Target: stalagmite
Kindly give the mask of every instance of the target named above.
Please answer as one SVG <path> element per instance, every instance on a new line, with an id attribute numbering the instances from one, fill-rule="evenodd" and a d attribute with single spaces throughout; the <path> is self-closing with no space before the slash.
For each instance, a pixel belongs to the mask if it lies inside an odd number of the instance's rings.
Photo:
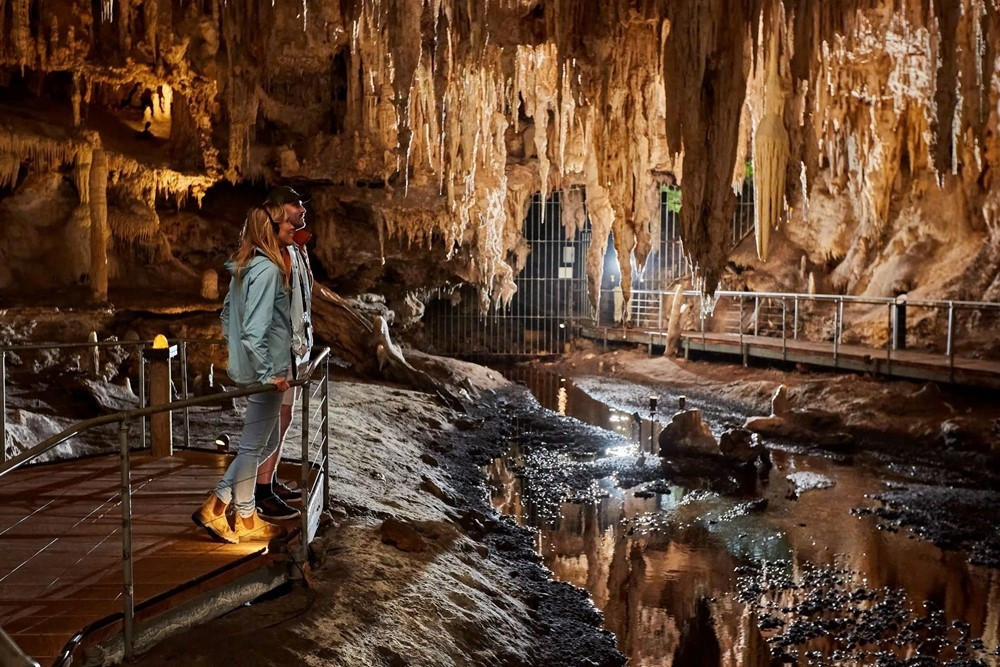
<path id="1" fill-rule="evenodd" d="M 91 257 L 89 278 L 92 298 L 98 302 L 107 302 L 108 290 L 108 247 L 109 239 L 107 193 L 108 177 L 107 156 L 102 148 L 98 147 L 93 150 L 92 164 L 90 168 L 89 188 L 90 238 Z"/>
<path id="2" fill-rule="evenodd" d="M 219 298 L 218 279 L 218 272 L 212 269 L 207 269 L 202 272 L 201 281 L 201 295 L 203 299 L 210 300 L 216 300 Z"/>
<path id="3" fill-rule="evenodd" d="M 664 351 L 664 356 L 673 356 L 676 351 L 680 336 L 682 306 L 684 298 L 684 289 L 683 284 L 678 284 L 673 294 L 669 316 L 667 332 L 667 339 Z"/>
<path id="4" fill-rule="evenodd" d="M 753 142 L 755 232 L 757 255 L 763 261 L 767 260 L 771 229 L 778 224 L 783 209 L 787 164 L 789 157 L 789 139 L 783 123 L 784 95 L 778 71 L 778 29 L 772 32 L 771 45 L 767 60 L 768 71 L 765 86 L 765 112 L 756 129 Z"/>

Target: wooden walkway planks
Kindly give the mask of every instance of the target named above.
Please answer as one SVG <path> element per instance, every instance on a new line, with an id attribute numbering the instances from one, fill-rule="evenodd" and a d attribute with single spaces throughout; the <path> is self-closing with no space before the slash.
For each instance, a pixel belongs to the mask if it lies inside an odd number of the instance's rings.
<path id="1" fill-rule="evenodd" d="M 121 611 L 123 581 L 121 563 L 120 463 L 117 454 L 23 468 L 6 475 L 0 484 L 0 625 L 24 651 L 43 664 L 51 664 L 73 634 L 91 623 Z M 217 453 L 185 451 L 168 458 L 154 459 L 146 452 L 132 455 L 133 563 L 136 605 L 239 562 L 245 567 L 264 567 L 273 562 L 262 543 L 231 545 L 211 541 L 205 532 L 194 525 L 190 517 L 222 475 L 231 458 Z M 296 465 L 286 476 L 298 478 Z"/>
<path id="2" fill-rule="evenodd" d="M 876 348 L 854 345 L 840 345 L 835 347 L 832 342 L 816 342 L 777 337 L 744 335 L 733 333 L 696 332 L 686 331 L 681 334 L 683 349 L 753 358 L 779 360 L 847 371 L 865 372 L 916 380 L 928 380 L 994 388 L 1000 388 L 1000 362 L 956 357 L 951 365 L 947 356 L 910 350 L 892 350 L 890 359 L 885 348 Z M 611 328 L 582 326 L 582 335 L 598 341 L 623 342 L 662 346 L 666 338 L 665 332 L 656 330 Z"/>

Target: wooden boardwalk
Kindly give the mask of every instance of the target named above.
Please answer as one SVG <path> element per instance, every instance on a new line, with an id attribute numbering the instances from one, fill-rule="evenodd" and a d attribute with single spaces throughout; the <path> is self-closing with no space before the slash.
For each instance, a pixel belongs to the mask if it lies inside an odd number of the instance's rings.
<path id="1" fill-rule="evenodd" d="M 76 633 L 100 620 L 90 638 L 93 642 L 120 632 L 121 621 L 113 616 L 121 612 L 123 590 L 119 459 L 116 454 L 23 468 L 6 475 L 0 483 L 0 625 L 25 652 L 44 665 L 52 663 Z M 279 556 L 267 553 L 266 543 L 252 543 L 233 545 L 214 542 L 189 518 L 221 476 L 231 457 L 210 452 L 185 451 L 168 458 L 154 459 L 146 452 L 132 454 L 133 565 L 137 623 L 250 571 L 272 565 Z M 297 479 L 298 466 L 285 475 Z"/>
<path id="2" fill-rule="evenodd" d="M 834 346 L 832 342 L 814 342 L 775 337 L 744 335 L 733 333 L 693 332 L 687 331 L 682 333 L 681 345 L 687 355 L 690 351 L 732 355 L 743 359 L 756 358 L 791 362 L 846 371 L 864 372 L 893 377 L 986 387 L 996 389 L 1000 388 L 1000 362 L 956 357 L 950 361 L 945 355 L 906 350 L 893 350 L 890 357 L 886 349 L 855 345 Z M 591 339 L 662 346 L 666 338 L 665 332 L 656 330 L 611 328 L 584 326 L 581 333 Z"/>

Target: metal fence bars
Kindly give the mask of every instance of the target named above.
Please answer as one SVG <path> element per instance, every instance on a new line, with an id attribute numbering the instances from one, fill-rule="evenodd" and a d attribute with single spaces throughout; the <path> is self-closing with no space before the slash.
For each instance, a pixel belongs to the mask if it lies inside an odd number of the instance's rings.
<path id="1" fill-rule="evenodd" d="M 132 562 L 132 498 L 129 435 L 130 427 L 136 421 L 165 412 L 184 411 L 192 407 L 211 405 L 274 390 L 272 385 L 259 385 L 248 388 L 195 398 L 187 398 L 162 405 L 140 408 L 97 417 L 76 424 L 17 455 L 0 465 L 0 477 L 28 463 L 79 433 L 94 427 L 118 423 L 121 486 L 122 574 L 123 581 L 121 617 L 126 661 L 134 655 L 134 592 Z M 308 545 L 318 525 L 320 511 L 329 501 L 329 348 L 324 348 L 312 361 L 304 377 L 289 383 L 294 387 L 302 387 L 301 488 L 303 495 L 303 508 L 301 518 L 301 541 L 296 556 L 302 563 L 306 558 Z M 323 370 L 321 385 L 314 391 L 311 385 L 319 368 Z M 318 441 L 316 458 L 310 458 L 310 449 Z M 311 407 L 318 391 L 320 402 L 314 411 Z M 317 471 L 314 480 L 310 483 L 310 471 Z M 312 423 L 316 423 L 315 432 L 309 430 Z"/>
<path id="2" fill-rule="evenodd" d="M 93 341 L 78 343 L 66 343 L 48 342 L 0 347 L 0 436 L 4 445 L 0 449 L 0 463 L 6 462 L 12 455 L 18 455 L 24 451 L 13 442 L 8 444 L 6 440 L 8 422 L 7 417 L 7 392 L 10 376 L 6 363 L 10 355 L 44 351 L 81 350 L 89 357 L 87 365 L 92 375 L 99 374 L 100 358 L 102 350 L 118 348 L 133 350 L 132 357 L 136 362 L 138 408 L 147 407 L 149 383 L 147 361 L 142 353 L 152 347 L 154 340 L 111 340 Z M 217 346 L 226 345 L 223 339 L 177 339 L 172 342 L 179 348 L 179 357 L 170 360 L 171 365 L 179 365 L 180 385 L 179 391 L 173 381 L 171 390 L 174 397 L 186 399 L 192 397 L 190 377 L 189 346 Z M 191 449 L 190 424 L 190 409 L 186 408 L 176 416 L 181 420 L 181 430 L 184 449 Z M 140 447 L 145 448 L 148 440 L 146 418 L 139 418 Z"/>
<path id="3" fill-rule="evenodd" d="M 873 343 L 881 346 L 887 365 L 909 349 L 946 358 L 950 368 L 954 368 L 956 358 L 1000 360 L 1000 340 L 996 339 L 995 332 L 1000 324 L 1000 303 L 990 302 L 852 296 L 848 295 L 721 291 L 710 297 L 698 291 L 683 291 L 686 303 L 696 307 L 694 330 L 706 333 L 720 333 L 738 336 L 741 344 L 746 336 L 779 338 L 783 341 L 807 341 L 830 344 L 835 363 L 843 347 L 860 345 L 879 350 Z M 653 303 L 651 308 L 636 307 L 635 318 L 656 324 L 644 328 L 665 333 L 673 294 L 665 291 L 650 291 L 634 303 Z"/>
<path id="4" fill-rule="evenodd" d="M 553 192 L 544 203 L 538 193 L 533 197 L 525 224 L 525 234 L 530 245 L 525 267 L 515 278 L 516 292 L 509 304 L 489 303 L 485 312 L 479 287 L 463 284 L 437 290 L 431 295 L 423 320 L 429 349 L 440 354 L 466 357 L 548 354 L 561 353 L 572 336 L 570 323 L 587 311 L 585 259 L 590 239 L 589 224 L 572 239 L 567 239 L 561 222 L 562 204 L 559 192 Z"/>
<path id="5" fill-rule="evenodd" d="M 625 314 L 621 288 L 621 269 L 612 238 L 608 239 L 604 257 L 599 313 L 591 313 L 585 261 L 594 238 L 589 220 L 568 240 L 562 223 L 563 203 L 561 192 L 553 192 L 544 202 L 538 193 L 532 198 L 522 231 L 531 249 L 524 270 L 514 277 L 517 291 L 509 305 L 490 304 L 484 312 L 479 288 L 465 283 L 434 291 L 428 302 L 423 320 L 427 349 L 440 354 L 470 357 L 537 355 L 561 353 L 574 334 L 572 326 L 579 321 L 610 325 L 622 321 Z M 679 212 L 682 204 L 682 189 L 667 185 L 660 190 L 658 232 L 642 272 L 632 265 L 633 296 L 629 306 L 633 324 L 640 326 L 664 326 L 659 320 L 662 308 L 659 293 L 696 272 L 681 241 Z M 753 231 L 753 183 L 747 178 L 739 195 L 731 232 L 734 246 Z"/>

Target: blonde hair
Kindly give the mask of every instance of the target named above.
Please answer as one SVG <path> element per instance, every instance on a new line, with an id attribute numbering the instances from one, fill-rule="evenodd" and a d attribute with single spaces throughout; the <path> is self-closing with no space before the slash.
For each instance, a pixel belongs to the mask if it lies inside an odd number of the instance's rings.
<path id="1" fill-rule="evenodd" d="M 283 275 L 283 284 L 287 290 L 290 286 L 290 272 L 282 257 L 281 247 L 277 238 L 276 227 L 286 219 L 284 207 L 280 204 L 266 203 L 249 209 L 241 235 L 239 246 L 232 258 L 236 266 L 236 277 L 241 277 L 243 271 L 258 251 L 262 253 L 279 268 Z"/>

